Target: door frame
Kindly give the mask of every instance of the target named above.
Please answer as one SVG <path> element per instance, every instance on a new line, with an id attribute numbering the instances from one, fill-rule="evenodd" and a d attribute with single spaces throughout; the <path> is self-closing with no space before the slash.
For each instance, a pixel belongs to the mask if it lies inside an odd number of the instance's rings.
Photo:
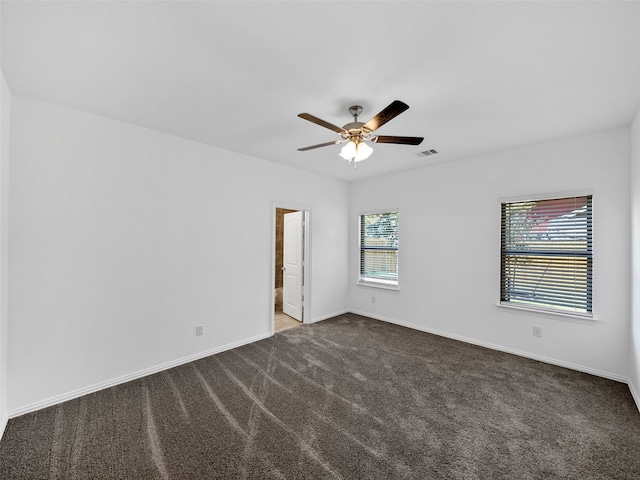
<path id="1" fill-rule="evenodd" d="M 279 202 L 274 201 L 272 207 L 271 257 L 270 283 L 271 287 L 270 292 L 270 334 L 274 336 L 275 326 L 275 297 L 274 299 L 275 285 L 276 245 L 276 208 L 301 211 L 305 211 L 304 218 L 303 233 L 304 237 L 303 270 L 303 283 L 302 292 L 303 298 L 302 323 L 309 323 L 309 316 L 311 301 L 310 289 L 311 251 L 311 229 L 310 227 L 311 211 L 310 207 L 293 203 Z"/>

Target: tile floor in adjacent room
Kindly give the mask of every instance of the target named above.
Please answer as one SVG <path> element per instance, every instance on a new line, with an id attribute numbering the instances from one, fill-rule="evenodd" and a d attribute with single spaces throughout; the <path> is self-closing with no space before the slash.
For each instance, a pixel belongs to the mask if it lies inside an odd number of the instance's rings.
<path id="1" fill-rule="evenodd" d="M 277 332 L 291 328 L 302 325 L 302 323 L 289 316 L 285 314 L 281 311 L 275 311 L 274 316 L 274 332 Z"/>

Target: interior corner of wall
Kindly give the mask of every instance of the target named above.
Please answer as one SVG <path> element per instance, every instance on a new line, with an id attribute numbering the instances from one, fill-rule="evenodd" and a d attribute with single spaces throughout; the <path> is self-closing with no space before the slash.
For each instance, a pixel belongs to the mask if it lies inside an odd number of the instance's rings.
<path id="1" fill-rule="evenodd" d="M 640 394 L 638 390 L 638 385 L 635 384 L 634 378 L 630 377 L 628 384 L 629 389 L 636 406 L 640 414 Z"/>
<path id="2" fill-rule="evenodd" d="M 7 411 L 3 411 L 0 416 L 0 440 L 2 440 L 8 421 L 8 416 L 6 412 Z"/>

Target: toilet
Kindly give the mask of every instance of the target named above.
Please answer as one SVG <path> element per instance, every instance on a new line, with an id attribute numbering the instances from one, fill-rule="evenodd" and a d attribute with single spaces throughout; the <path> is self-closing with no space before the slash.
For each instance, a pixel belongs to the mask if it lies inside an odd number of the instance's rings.
<path id="1" fill-rule="evenodd" d="M 275 289 L 274 296 L 275 309 L 278 310 L 282 310 L 283 298 L 283 289 L 284 288 L 280 287 Z"/>

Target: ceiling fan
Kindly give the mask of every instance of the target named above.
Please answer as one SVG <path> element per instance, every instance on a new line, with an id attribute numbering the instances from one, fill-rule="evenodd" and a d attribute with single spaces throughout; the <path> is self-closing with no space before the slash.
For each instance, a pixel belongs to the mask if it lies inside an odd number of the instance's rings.
<path id="1" fill-rule="evenodd" d="M 341 150 L 340 156 L 349 162 L 358 162 L 369 157 L 374 150 L 365 142 L 418 145 L 423 141 L 423 137 L 391 136 L 374 135 L 373 132 L 386 123 L 408 109 L 408 105 L 396 99 L 378 114 L 365 123 L 358 121 L 358 117 L 362 112 L 363 108 L 358 105 L 354 105 L 349 108 L 349 113 L 354 117 L 354 121 L 339 127 L 307 113 L 299 113 L 299 117 L 329 129 L 339 134 L 341 138 L 337 140 L 297 149 L 300 151 L 304 151 L 337 144 L 345 144 Z"/>

